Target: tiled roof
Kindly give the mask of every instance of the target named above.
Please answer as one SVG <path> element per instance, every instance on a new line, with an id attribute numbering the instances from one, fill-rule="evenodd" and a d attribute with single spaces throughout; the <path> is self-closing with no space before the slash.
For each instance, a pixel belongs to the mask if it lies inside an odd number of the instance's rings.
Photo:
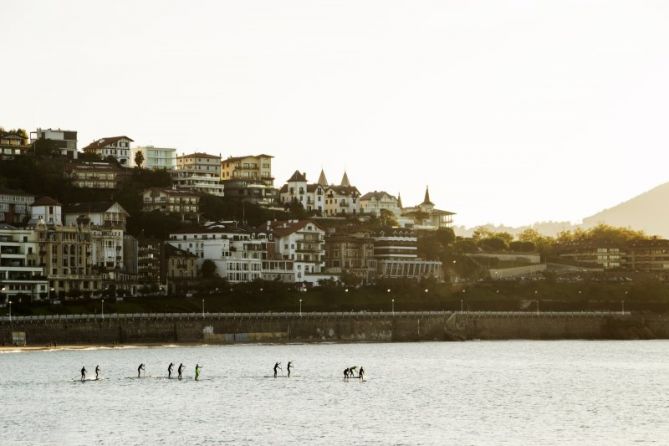
<path id="1" fill-rule="evenodd" d="M 36 200 L 32 205 L 33 206 L 62 206 L 59 202 L 52 198 L 47 196 L 43 196 Z"/>
<path id="2" fill-rule="evenodd" d="M 195 152 L 195 153 L 178 156 L 177 157 L 178 159 L 191 158 L 204 158 L 215 159 L 219 159 L 222 157 L 218 156 L 209 154 L 201 152 Z"/>
<path id="3" fill-rule="evenodd" d="M 265 225 L 258 227 L 259 232 L 271 232 L 276 237 L 283 237 L 294 233 L 304 228 L 308 224 L 312 224 L 318 228 L 324 230 L 319 224 L 311 220 L 293 220 L 289 221 L 276 221 L 270 222 L 269 227 Z"/>
<path id="4" fill-rule="evenodd" d="M 307 181 L 305 173 L 300 173 L 297 169 L 288 181 L 289 182 L 305 182 Z"/>
<path id="5" fill-rule="evenodd" d="M 122 139 L 126 139 L 130 141 L 130 142 L 134 142 L 132 139 L 126 136 L 116 136 L 112 137 L 108 137 L 102 138 L 91 143 L 87 146 L 83 148 L 83 151 L 97 150 L 105 147 L 109 145 L 113 144 Z"/>
<path id="6" fill-rule="evenodd" d="M 273 156 L 264 154 L 261 154 L 257 155 L 249 155 L 245 156 L 229 157 L 221 161 L 226 162 L 235 162 L 243 159 L 250 158 L 259 158 L 263 157 L 268 158 L 273 158 Z"/>
<path id="7" fill-rule="evenodd" d="M 117 203 L 113 201 L 101 201 L 99 202 L 76 203 L 65 206 L 64 211 L 65 214 L 71 214 L 94 213 L 100 213 L 105 212 Z M 119 203 L 118 207 L 119 206 L 123 213 L 128 214 Z"/>
<path id="8" fill-rule="evenodd" d="M 360 199 L 361 200 L 369 200 L 373 199 L 380 200 L 384 198 L 384 196 L 386 196 L 392 199 L 396 199 L 394 196 L 384 191 L 372 191 L 374 192 L 369 192 L 363 195 Z"/>

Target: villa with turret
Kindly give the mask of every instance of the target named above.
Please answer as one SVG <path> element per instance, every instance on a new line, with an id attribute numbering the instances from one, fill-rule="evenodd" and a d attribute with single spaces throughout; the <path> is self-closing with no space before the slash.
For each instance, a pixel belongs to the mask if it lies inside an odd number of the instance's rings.
<path id="1" fill-rule="evenodd" d="M 426 186 L 425 196 L 423 202 L 415 206 L 401 209 L 401 216 L 399 220 L 401 226 L 422 230 L 435 230 L 441 228 L 447 228 L 452 226 L 455 213 L 448 211 L 437 209 L 430 199 L 429 190 Z"/>

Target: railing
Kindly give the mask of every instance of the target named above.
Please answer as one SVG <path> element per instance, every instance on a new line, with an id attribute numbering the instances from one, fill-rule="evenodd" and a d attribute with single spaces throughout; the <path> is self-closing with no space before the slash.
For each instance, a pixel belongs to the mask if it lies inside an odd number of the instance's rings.
<path id="1" fill-rule="evenodd" d="M 394 318 L 421 317 L 444 317 L 453 315 L 469 318 L 495 317 L 500 318 L 589 318 L 598 317 L 631 317 L 631 312 L 611 311 L 561 312 L 511 311 L 506 312 L 498 311 L 397 311 L 372 312 L 367 311 L 347 312 L 259 312 L 237 313 L 200 313 L 140 313 L 82 314 L 56 315 L 22 316 L 12 316 L 11 323 L 34 323 L 45 322 L 105 320 L 115 321 L 122 320 L 157 320 L 162 319 L 171 320 L 232 319 L 323 318 Z M 4 316 L 0 318 L 0 323 L 6 323 L 10 322 L 9 316 Z"/>

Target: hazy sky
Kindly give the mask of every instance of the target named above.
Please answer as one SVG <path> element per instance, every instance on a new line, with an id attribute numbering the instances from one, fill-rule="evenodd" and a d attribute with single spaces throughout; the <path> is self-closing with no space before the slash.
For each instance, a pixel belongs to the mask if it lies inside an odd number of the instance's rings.
<path id="1" fill-rule="evenodd" d="M 315 181 L 322 166 L 330 181 L 339 181 L 345 168 L 362 193 L 372 190 L 401 191 L 405 206 L 421 201 L 427 183 L 438 207 L 457 212 L 456 224 L 503 223 L 517 225 L 543 220 L 577 220 L 669 180 L 669 1 L 472 1 L 311 1 L 57 1 L 0 1 L 1 86 L 0 125 L 9 128 L 57 127 L 78 130 L 80 148 L 99 137 L 126 134 L 138 143 L 176 147 L 180 153 L 198 150 L 226 156 L 263 152 L 275 155 L 274 170 L 278 187 L 298 168 Z"/>

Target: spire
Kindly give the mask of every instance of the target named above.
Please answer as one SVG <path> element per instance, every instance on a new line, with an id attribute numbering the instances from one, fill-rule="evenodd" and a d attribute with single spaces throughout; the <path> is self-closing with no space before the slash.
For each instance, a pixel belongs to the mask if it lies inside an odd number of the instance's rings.
<path id="1" fill-rule="evenodd" d="M 345 171 L 341 181 L 341 186 L 350 187 L 350 182 L 349 180 L 346 172 Z"/>
<path id="2" fill-rule="evenodd" d="M 318 180 L 318 184 L 322 186 L 327 186 L 328 184 L 325 174 L 323 169 L 322 169 Z"/>
<path id="3" fill-rule="evenodd" d="M 426 187 L 426 188 L 424 200 L 423 204 L 427 204 L 431 205 L 434 204 L 430 201 L 429 190 L 427 186 Z"/>
<path id="4" fill-rule="evenodd" d="M 398 202 L 398 206 L 401 210 L 402 207 L 402 203 L 401 194 L 402 193 L 398 192 L 398 196 L 397 200 Z"/>

